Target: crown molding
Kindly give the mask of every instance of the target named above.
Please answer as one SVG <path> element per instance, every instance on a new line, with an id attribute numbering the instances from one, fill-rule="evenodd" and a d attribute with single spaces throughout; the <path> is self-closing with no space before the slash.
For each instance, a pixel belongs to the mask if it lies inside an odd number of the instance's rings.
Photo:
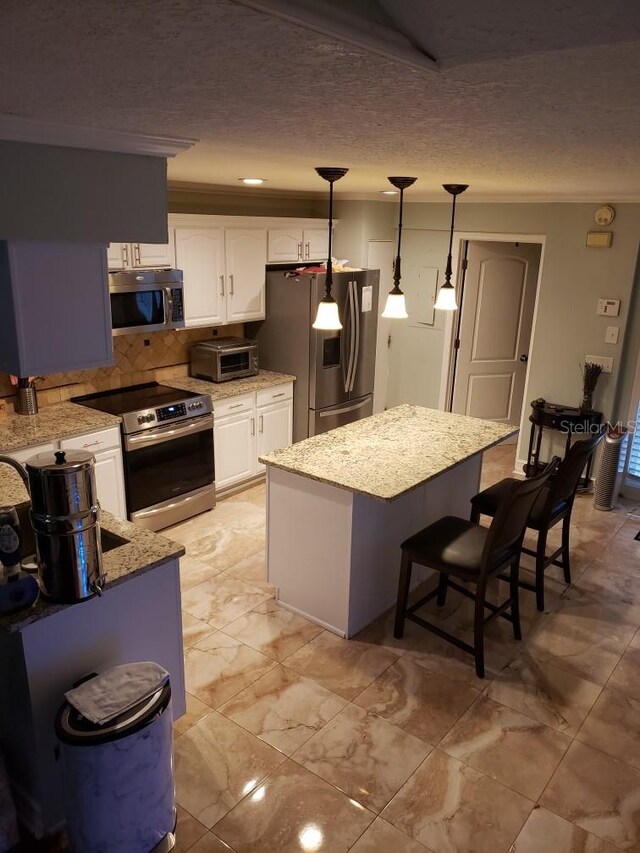
<path id="1" fill-rule="evenodd" d="M 477 192 L 458 200 L 457 204 L 483 203 L 528 204 L 568 203 L 581 204 L 589 203 L 598 204 L 608 203 L 617 204 L 640 202 L 640 191 L 625 193 L 552 193 L 542 194 Z M 340 193 L 336 191 L 334 197 L 336 201 L 377 201 L 397 204 L 398 196 L 382 196 L 380 192 L 366 193 Z M 450 197 L 443 192 L 438 193 L 428 192 L 421 193 L 414 192 L 405 196 L 404 206 L 414 203 L 436 203 L 451 204 Z"/>
<path id="2" fill-rule="evenodd" d="M 0 140 L 85 149 L 171 158 L 193 146 L 198 140 L 194 139 L 131 133 L 106 129 L 53 123 L 7 114 L 0 114 Z"/>
<path id="3" fill-rule="evenodd" d="M 327 191 L 306 191 L 269 188 L 263 185 L 258 187 L 242 185 L 239 181 L 237 185 L 224 185 L 208 184 L 193 182 L 177 181 L 169 179 L 168 188 L 169 192 L 211 195 L 221 195 L 237 197 L 261 197 L 294 198 L 321 200 L 327 198 Z"/>

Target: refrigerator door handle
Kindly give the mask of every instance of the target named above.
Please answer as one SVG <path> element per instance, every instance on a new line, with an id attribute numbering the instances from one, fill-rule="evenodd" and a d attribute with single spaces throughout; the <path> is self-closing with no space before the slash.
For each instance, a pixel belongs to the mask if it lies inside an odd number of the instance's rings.
<path id="1" fill-rule="evenodd" d="M 354 334 L 353 362 L 350 387 L 348 391 L 353 391 L 358 368 L 360 349 L 360 316 L 357 284 L 354 280 L 353 284 L 353 315 L 355 335 Z"/>
<path id="2" fill-rule="evenodd" d="M 347 379 L 345 387 L 345 392 L 350 392 L 353 386 L 353 373 L 355 369 L 356 320 L 356 315 L 354 303 L 354 283 L 350 281 L 348 285 L 349 324 L 349 359 L 347 373 Z"/>
<path id="3" fill-rule="evenodd" d="M 336 415 L 349 413 L 350 412 L 355 411 L 369 404 L 371 400 L 371 394 L 366 399 L 361 401 L 354 405 L 319 413 L 319 417 L 322 418 L 332 417 Z"/>

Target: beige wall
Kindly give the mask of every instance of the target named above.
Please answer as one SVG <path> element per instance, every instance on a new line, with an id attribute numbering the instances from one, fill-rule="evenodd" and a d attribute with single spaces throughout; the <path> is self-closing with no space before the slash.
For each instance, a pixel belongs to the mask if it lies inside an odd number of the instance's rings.
<path id="1" fill-rule="evenodd" d="M 37 383 L 39 407 L 67 400 L 75 396 L 152 381 L 170 383 L 170 378 L 188 375 L 189 348 L 198 341 L 210 339 L 214 333 L 223 336 L 243 335 L 244 329 L 242 324 L 221 327 L 214 330 L 208 328 L 188 330 L 135 334 L 114 337 L 114 367 L 52 375 Z M 14 389 L 7 374 L 0 373 L 0 399 L 5 399 L 11 406 L 14 402 Z"/>
<path id="2" fill-rule="evenodd" d="M 167 242 L 166 163 L 165 158 L 0 141 L 0 173 L 2 177 L 0 196 L 0 239 L 16 238 L 54 240 Z"/>
<path id="3" fill-rule="evenodd" d="M 640 204 L 616 204 L 617 216 L 610 229 L 614 232 L 612 249 L 588 249 L 585 245 L 586 231 L 597 229 L 592 220 L 596 204 L 477 204 L 463 199 L 457 209 L 456 231 L 486 233 L 489 239 L 497 233 L 545 235 L 545 245 L 537 320 L 530 356 L 530 378 L 527 403 L 537 397 L 573 405 L 579 403 L 581 383 L 579 368 L 586 354 L 614 356 L 614 372 L 610 375 L 602 375 L 594 400 L 608 417 L 627 416 L 628 403 L 623 397 L 629 394 L 640 342 L 640 319 L 636 317 L 625 348 L 625 328 L 631 315 L 640 235 Z M 404 223 L 408 233 L 417 229 L 422 236 L 425 253 L 440 252 L 442 273 L 446 262 L 446 235 L 450 219 L 450 204 L 408 203 L 405 207 Z M 364 239 L 361 233 L 363 211 L 369 205 L 388 206 L 381 202 L 341 202 L 337 244 L 346 255 L 359 253 Z M 428 357 L 422 368 L 440 376 L 445 343 L 442 327 L 439 323 L 432 331 Z M 622 304 L 620 318 L 597 317 L 596 310 L 598 297 L 619 298 Z M 604 343 L 606 325 L 620 325 L 619 343 L 614 346 Z M 437 405 L 436 382 L 432 387 L 431 405 Z M 407 250 L 412 251 L 413 241 L 407 242 Z M 355 259 L 361 262 L 362 253 Z"/>
<path id="4" fill-rule="evenodd" d="M 333 248 L 333 257 L 347 259 L 352 266 L 367 267 L 368 245 L 370 240 L 385 240 L 394 238 L 397 220 L 397 205 L 392 203 L 371 201 L 336 201 L 334 206 L 335 216 L 338 221 L 335 227 L 335 236 Z"/>

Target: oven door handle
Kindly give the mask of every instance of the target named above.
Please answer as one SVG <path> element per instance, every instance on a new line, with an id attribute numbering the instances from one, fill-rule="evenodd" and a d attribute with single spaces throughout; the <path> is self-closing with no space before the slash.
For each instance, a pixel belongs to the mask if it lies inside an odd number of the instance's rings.
<path id="1" fill-rule="evenodd" d="M 140 449 L 160 443 L 177 439 L 213 429 L 213 416 L 209 415 L 201 416 L 176 426 L 169 426 L 147 431 L 137 435 L 125 436 L 125 450 L 131 450 Z"/>

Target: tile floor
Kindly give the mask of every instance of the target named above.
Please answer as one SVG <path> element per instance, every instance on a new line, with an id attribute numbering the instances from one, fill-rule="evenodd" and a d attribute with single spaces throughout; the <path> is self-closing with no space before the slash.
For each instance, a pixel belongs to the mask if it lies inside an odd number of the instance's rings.
<path id="1" fill-rule="evenodd" d="M 549 570 L 546 613 L 537 614 L 532 594 L 522 591 L 525 641 L 514 642 L 507 622 L 492 623 L 488 636 L 489 677 L 477 680 L 471 658 L 409 622 L 403 641 L 393 639 L 390 613 L 347 642 L 278 607 L 264 575 L 264 486 L 258 486 L 220 502 L 215 510 L 167 532 L 187 546 L 182 575 L 188 714 L 176 723 L 175 758 L 179 809 L 178 850 L 193 853 L 285 853 L 296 851 L 383 853 L 608 853 L 640 850 L 640 578 L 640 544 L 633 539 L 640 526 L 640 508 L 623 501 L 612 513 L 596 512 L 588 495 L 577 498 L 573 528 L 574 584 L 567 589 L 558 570 Z M 465 636 L 472 630 L 472 611 L 452 593 L 445 609 L 432 615 Z M 487 484 L 511 473 L 515 448 L 502 446 L 486 454 L 482 478 Z"/>

